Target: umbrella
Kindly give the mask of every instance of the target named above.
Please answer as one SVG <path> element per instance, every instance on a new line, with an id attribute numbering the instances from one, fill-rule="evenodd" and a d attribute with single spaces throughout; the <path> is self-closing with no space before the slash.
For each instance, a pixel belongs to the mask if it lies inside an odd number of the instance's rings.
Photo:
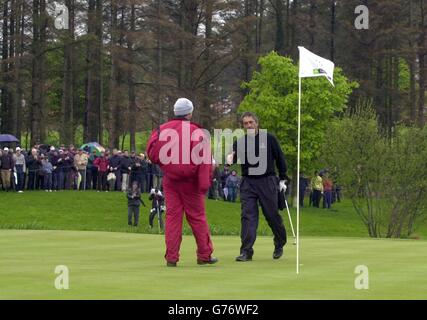
<path id="1" fill-rule="evenodd" d="M 0 134 L 0 143 L 13 142 L 19 142 L 19 141 L 15 136 L 8 134 Z"/>
<path id="2" fill-rule="evenodd" d="M 95 142 L 91 142 L 86 144 L 85 144 L 80 147 L 80 149 L 84 150 L 90 153 L 92 153 L 94 149 L 95 150 L 97 155 L 99 156 L 102 152 L 105 152 L 105 148 L 100 145 L 99 143 Z"/>

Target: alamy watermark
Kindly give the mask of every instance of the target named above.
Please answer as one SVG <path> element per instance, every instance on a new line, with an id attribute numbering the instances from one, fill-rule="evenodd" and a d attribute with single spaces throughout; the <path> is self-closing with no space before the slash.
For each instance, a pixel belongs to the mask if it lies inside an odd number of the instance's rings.
<path id="1" fill-rule="evenodd" d="M 265 173 L 267 169 L 267 154 L 268 150 L 267 146 L 267 130 L 263 129 L 256 131 L 253 129 L 249 129 L 245 132 L 241 129 L 234 130 L 228 129 L 214 129 L 214 137 L 205 129 L 198 128 L 191 132 L 191 126 L 189 122 L 183 121 L 180 128 L 177 130 L 170 128 L 161 130 L 159 138 L 161 145 L 159 149 L 159 160 L 163 165 L 176 164 L 192 164 L 196 165 L 205 164 L 218 165 L 224 163 L 224 159 L 229 159 L 225 163 L 236 162 L 239 164 L 249 164 L 249 175 L 261 175 Z M 236 139 L 234 153 L 231 147 Z M 213 151 L 211 145 L 213 141 Z M 233 154 L 231 159 L 228 157 Z M 224 156 L 224 149 L 226 153 Z"/>
<path id="2" fill-rule="evenodd" d="M 58 3 L 59 2 L 54 2 L 55 6 L 54 13 L 54 25 L 56 29 L 61 30 L 65 30 L 69 29 L 69 11 L 68 7 L 64 4 Z"/>
<path id="3" fill-rule="evenodd" d="M 355 289 L 360 290 L 368 290 L 369 288 L 369 270 L 367 266 L 365 265 L 359 265 L 355 267 L 354 273 L 359 275 L 355 278 L 354 285 Z"/>
<path id="4" fill-rule="evenodd" d="M 367 6 L 363 5 L 360 5 L 355 8 L 354 14 L 358 14 L 354 22 L 354 25 L 357 30 L 365 30 L 369 29 L 369 10 Z"/>
<path id="5" fill-rule="evenodd" d="M 57 265 L 55 269 L 55 274 L 59 275 L 55 278 L 54 285 L 57 290 L 68 290 L 69 288 L 69 270 L 67 266 L 63 265 Z"/>

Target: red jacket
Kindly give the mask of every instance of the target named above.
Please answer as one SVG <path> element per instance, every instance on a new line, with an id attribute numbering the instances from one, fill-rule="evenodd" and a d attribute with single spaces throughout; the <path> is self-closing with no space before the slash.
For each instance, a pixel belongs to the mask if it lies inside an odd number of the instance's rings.
<path id="1" fill-rule="evenodd" d="M 199 190 L 204 194 L 209 188 L 211 183 L 213 170 L 211 148 L 209 138 L 205 136 L 204 142 L 208 144 L 203 149 L 206 152 L 200 152 L 202 148 L 201 141 L 190 141 L 190 138 L 194 131 L 202 128 L 198 125 L 192 122 L 180 119 L 174 119 L 160 126 L 161 138 L 168 141 L 160 141 L 158 137 L 158 131 L 157 129 L 152 132 L 147 145 L 147 154 L 152 162 L 159 165 L 162 171 L 167 178 L 178 181 L 184 179 L 188 181 L 195 181 Z M 201 163 L 194 163 L 192 155 L 192 152 L 195 147 L 201 148 L 195 151 L 196 154 L 201 154 L 205 160 Z M 178 151 L 179 157 L 172 163 L 168 163 L 172 154 L 176 155 Z M 177 134 L 174 139 L 169 136 L 173 129 Z M 161 150 L 164 145 L 165 149 Z M 177 137 L 179 141 L 175 140 Z"/>
<path id="2" fill-rule="evenodd" d="M 104 157 L 99 157 L 95 159 L 93 163 L 98 169 L 100 172 L 104 172 L 108 171 L 108 169 L 109 163 L 108 158 Z"/>
<path id="3" fill-rule="evenodd" d="M 333 187 L 333 184 L 331 180 L 327 179 L 326 178 L 323 182 L 324 191 L 332 191 Z"/>

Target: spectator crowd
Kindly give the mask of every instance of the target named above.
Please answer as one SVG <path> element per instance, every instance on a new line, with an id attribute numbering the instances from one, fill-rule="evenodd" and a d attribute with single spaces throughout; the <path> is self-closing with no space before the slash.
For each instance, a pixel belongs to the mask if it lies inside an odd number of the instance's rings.
<path id="1" fill-rule="evenodd" d="M 142 192 L 149 192 L 153 188 L 162 189 L 162 173 L 159 167 L 151 163 L 143 153 L 139 154 L 115 149 L 103 152 L 77 149 L 72 145 L 68 147 L 62 146 L 58 148 L 44 145 L 37 145 L 27 152 L 19 147 L 13 150 L 6 147 L 0 150 L 0 180 L 1 190 L 8 192 L 12 191 L 21 192 L 25 190 L 44 190 L 49 192 L 63 190 L 85 190 L 110 191 L 121 191 L 126 192 L 131 184 L 136 180 Z"/>
<path id="2" fill-rule="evenodd" d="M 37 145 L 27 152 L 19 147 L 13 150 L 6 147 L 0 151 L 0 190 L 22 192 L 26 190 L 44 190 L 49 192 L 63 190 L 78 190 L 119 191 L 126 192 L 132 184 L 136 181 L 142 193 L 150 193 L 153 188 L 163 190 L 162 185 L 163 175 L 158 165 L 152 164 L 145 154 L 114 149 L 103 152 L 77 149 L 72 145 L 68 147 L 62 145 L 58 148 L 44 145 Z M 322 207 L 330 209 L 333 203 L 341 199 L 341 189 L 339 185 L 333 182 L 327 170 L 315 171 L 313 178 L 307 178 L 300 174 L 300 206 L 304 207 L 304 198 L 308 194 L 309 206 L 320 208 L 322 202 Z M 222 169 L 217 163 L 214 169 L 211 186 L 208 193 L 209 199 L 237 202 L 241 177 L 226 164 Z"/>

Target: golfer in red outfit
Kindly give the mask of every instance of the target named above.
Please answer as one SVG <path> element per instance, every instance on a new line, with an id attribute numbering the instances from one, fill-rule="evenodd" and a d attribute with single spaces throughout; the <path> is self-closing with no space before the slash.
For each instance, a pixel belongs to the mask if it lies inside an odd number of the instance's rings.
<path id="1" fill-rule="evenodd" d="M 211 256 L 213 248 L 205 211 L 205 195 L 210 186 L 213 167 L 209 136 L 201 127 L 190 121 L 194 108 L 191 101 L 181 97 L 174 105 L 174 111 L 176 118 L 162 125 L 152 133 L 147 146 L 147 153 L 152 162 L 159 165 L 164 175 L 163 183 L 166 205 L 166 214 L 165 233 L 167 266 L 175 266 L 179 260 L 179 252 L 182 239 L 182 228 L 184 211 L 187 220 L 192 229 L 197 245 L 197 264 L 213 264 L 219 260 Z"/>

